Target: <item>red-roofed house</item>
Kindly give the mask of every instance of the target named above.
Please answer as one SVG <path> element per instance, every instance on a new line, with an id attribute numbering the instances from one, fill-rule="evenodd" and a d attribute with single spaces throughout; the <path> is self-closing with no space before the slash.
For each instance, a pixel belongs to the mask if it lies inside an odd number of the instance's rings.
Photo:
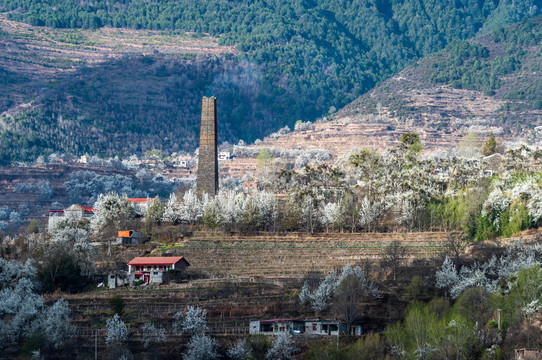
<path id="1" fill-rule="evenodd" d="M 164 279 L 164 273 L 170 270 L 177 269 L 181 270 L 184 269 L 190 265 L 184 257 L 179 256 L 177 257 L 137 257 L 128 263 L 129 268 L 128 273 L 129 275 L 134 274 L 135 280 L 143 280 L 147 283 L 162 283 Z"/>

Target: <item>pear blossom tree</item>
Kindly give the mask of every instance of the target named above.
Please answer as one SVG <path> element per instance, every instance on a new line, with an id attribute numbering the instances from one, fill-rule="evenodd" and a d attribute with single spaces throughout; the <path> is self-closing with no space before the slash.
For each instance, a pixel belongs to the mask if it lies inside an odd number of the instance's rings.
<path id="1" fill-rule="evenodd" d="M 276 337 L 272 347 L 268 351 L 265 356 L 266 359 L 271 360 L 290 360 L 294 359 L 294 355 L 299 351 L 293 343 L 291 334 L 281 334 Z"/>
<path id="2" fill-rule="evenodd" d="M 29 262 L 22 264 L 15 261 L 10 261 L 0 258 L 0 335 L 3 340 L 0 344 L 0 349 L 25 340 L 32 335 L 38 333 L 44 333 L 50 346 L 57 350 L 62 348 L 66 345 L 74 331 L 73 327 L 70 322 L 68 303 L 64 299 L 60 299 L 51 306 L 47 307 L 43 298 L 37 292 L 39 285 L 36 279 L 36 271 L 33 265 Z"/>
<path id="3" fill-rule="evenodd" d="M 494 256 L 487 261 L 480 263 L 476 262 L 469 266 L 463 266 L 459 271 L 455 264 L 447 257 L 442 266 L 436 273 L 436 287 L 446 290 L 451 298 L 456 299 L 465 289 L 476 286 L 484 288 L 489 292 L 494 292 L 499 288 L 501 281 L 505 281 L 509 288 L 511 279 L 519 270 L 529 268 L 540 263 L 542 256 L 542 246 L 537 244 L 532 246 L 526 246 L 520 242 L 516 242 L 506 250 L 504 254 L 498 258 Z"/>
<path id="4" fill-rule="evenodd" d="M 246 339 L 240 339 L 234 344 L 233 344 L 228 348 L 227 353 L 228 357 L 233 360 L 243 360 L 252 358 L 252 352 L 251 348 L 247 345 Z"/>
<path id="5" fill-rule="evenodd" d="M 180 210 L 180 204 L 177 199 L 176 193 L 171 193 L 169 198 L 164 207 L 164 212 L 162 218 L 162 222 L 167 222 L 173 224 L 177 224 L 181 220 L 182 214 Z"/>
<path id="6" fill-rule="evenodd" d="M 187 346 L 187 352 L 183 355 L 183 359 L 188 360 L 203 360 L 207 359 L 211 360 L 219 358 L 219 355 L 217 351 L 218 345 L 218 341 L 204 334 L 207 330 L 206 317 L 207 311 L 198 307 L 188 306 L 186 313 L 177 312 L 174 316 L 173 330 L 177 333 L 186 333 L 191 335 L 191 338 Z"/>
<path id="7" fill-rule="evenodd" d="M 117 313 L 111 318 L 106 321 L 107 334 L 106 341 L 107 347 L 115 344 L 123 344 L 127 339 L 128 330 L 126 326 Z"/>
<path id="8" fill-rule="evenodd" d="M 120 196 L 114 193 L 100 194 L 93 207 L 97 210 L 91 220 L 90 227 L 95 235 L 100 235 L 108 228 L 112 228 L 112 226 L 120 227 L 130 220 L 136 217 L 134 205 L 129 203 L 126 196 Z"/>
<path id="9" fill-rule="evenodd" d="M 187 333 L 191 335 L 199 334 L 203 334 L 207 330 L 206 319 L 207 311 L 198 307 L 188 306 L 186 313 L 179 312 L 175 313 L 174 318 L 173 330 L 178 333 Z"/>
<path id="10" fill-rule="evenodd" d="M 218 346 L 218 342 L 214 339 L 204 334 L 197 334 L 192 336 L 187 346 L 187 352 L 183 356 L 183 360 L 212 360 L 217 359 L 220 357 L 217 350 Z"/>
<path id="11" fill-rule="evenodd" d="M 364 294 L 368 298 L 377 298 L 380 296 L 378 286 L 373 282 L 368 279 L 366 273 L 358 266 L 352 268 L 348 263 L 339 273 L 335 271 L 330 272 L 320 283 L 315 289 L 311 290 L 305 281 L 299 296 L 299 302 L 309 304 L 314 311 L 319 313 L 328 308 L 337 288 L 347 277 L 351 277 L 356 280 Z"/>
<path id="12" fill-rule="evenodd" d="M 158 328 L 153 324 L 147 323 L 143 325 L 141 330 L 143 335 L 141 341 L 145 349 L 147 349 L 154 345 L 165 342 L 166 341 L 165 330 L 163 327 Z"/>
<path id="13" fill-rule="evenodd" d="M 53 348 L 57 350 L 63 348 L 68 343 L 75 332 L 75 328 L 71 323 L 69 313 L 68 303 L 65 299 L 60 299 L 47 309 L 46 315 L 43 320 L 43 328 L 47 337 Z"/>

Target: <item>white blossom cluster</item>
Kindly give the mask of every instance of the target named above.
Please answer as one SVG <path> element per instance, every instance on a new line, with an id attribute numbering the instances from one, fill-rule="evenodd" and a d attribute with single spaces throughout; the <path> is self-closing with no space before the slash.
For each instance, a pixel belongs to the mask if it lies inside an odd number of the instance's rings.
<path id="1" fill-rule="evenodd" d="M 187 351 L 183 356 L 183 360 L 211 360 L 220 358 L 217 350 L 218 348 L 218 342 L 209 336 L 205 335 L 207 329 L 206 320 L 207 311 L 198 307 L 188 306 L 186 313 L 177 312 L 174 316 L 173 330 L 178 333 L 186 333 L 191 335 L 191 338 L 187 346 Z"/>
<path id="2" fill-rule="evenodd" d="M 198 307 L 188 306 L 186 313 L 179 312 L 175 313 L 174 318 L 173 330 L 178 333 L 187 333 L 192 335 L 199 334 L 203 334 L 207 330 L 206 319 L 206 315 L 207 313 L 205 309 L 200 309 L 198 305 Z"/>
<path id="3" fill-rule="evenodd" d="M 109 193 L 105 194 L 100 194 L 97 200 L 94 204 L 94 208 L 98 210 L 91 219 L 90 224 L 91 230 L 97 235 L 105 228 L 112 223 L 120 219 L 126 219 L 135 217 L 135 209 L 132 203 L 128 202 L 126 197 L 113 193 Z"/>
<path id="4" fill-rule="evenodd" d="M 509 172 L 505 172 L 492 184 L 493 188 L 483 206 L 482 211 L 482 216 L 487 217 L 496 228 L 499 229 L 499 218 L 502 212 L 508 208 L 514 201 L 518 200 L 525 201 L 533 222 L 536 223 L 542 219 L 542 190 L 538 184 L 538 180 L 535 176 L 531 175 L 524 178 L 518 178 Z"/>
<path id="5" fill-rule="evenodd" d="M 147 323 L 143 325 L 141 330 L 143 335 L 142 338 L 142 342 L 145 349 L 149 348 L 153 344 L 162 343 L 166 341 L 165 330 L 163 327 L 158 328 L 153 324 Z"/>
<path id="6" fill-rule="evenodd" d="M 510 200 L 504 196 L 503 192 L 499 188 L 495 188 L 489 195 L 488 198 L 483 205 L 482 212 L 482 216 L 487 217 L 494 226 L 499 230 L 500 224 L 500 216 L 503 211 L 507 209 L 510 204 Z"/>
<path id="7" fill-rule="evenodd" d="M 442 266 L 436 273 L 436 287 L 447 290 L 450 297 L 456 299 L 465 289 L 476 286 L 485 288 L 489 292 L 497 291 L 499 287 L 499 281 L 503 279 L 507 281 L 522 268 L 529 268 L 536 264 L 540 264 L 540 258 L 542 255 L 542 245 L 525 246 L 522 242 L 517 242 L 506 250 L 505 254 L 498 258 L 494 256 L 486 262 L 482 263 L 476 262 L 470 266 L 464 266 L 458 271 L 457 266 L 447 256 Z"/>
<path id="8" fill-rule="evenodd" d="M 37 270 L 28 262 L 24 265 L 14 261 L 10 261 L 0 258 L 0 336 L 3 340 L 0 345 L 0 349 L 39 332 L 46 334 L 48 341 L 55 350 L 63 347 L 69 340 L 74 331 L 74 327 L 70 323 L 68 304 L 64 299 L 60 299 L 51 306 L 47 307 L 43 298 L 36 292 L 38 285 L 35 278 Z"/>
<path id="9" fill-rule="evenodd" d="M 236 343 L 231 345 L 228 349 L 227 352 L 228 357 L 233 360 L 243 360 L 252 358 L 252 352 L 251 347 L 247 345 L 246 339 L 239 339 Z"/>
<path id="10" fill-rule="evenodd" d="M 264 357 L 268 360 L 293 360 L 295 354 L 300 350 L 295 347 L 292 340 L 292 336 L 289 334 L 281 334 L 276 337 L 272 347 L 268 351 Z"/>
<path id="11" fill-rule="evenodd" d="M 359 282 L 368 297 L 379 297 L 379 290 L 375 283 L 369 280 L 363 270 L 358 266 L 353 268 L 347 263 L 340 273 L 333 271 L 326 276 L 315 289 L 311 290 L 306 282 L 304 284 L 299 296 L 300 303 L 308 303 L 314 311 L 321 312 L 327 308 L 337 288 L 344 279 L 349 276 L 354 276 Z"/>
<path id="12" fill-rule="evenodd" d="M 240 193 L 230 190 L 221 190 L 213 199 L 205 195 L 199 200 L 195 191 L 191 189 L 185 193 L 182 202 L 178 200 L 176 195 L 172 194 L 166 203 L 162 220 L 166 222 L 175 223 L 184 222 L 193 223 L 201 217 L 212 218 L 217 225 L 234 225 L 243 221 L 244 217 L 251 215 L 250 213 L 255 213 L 259 220 L 261 226 L 268 227 L 272 225 L 275 221 L 277 216 L 277 201 L 274 194 L 268 193 L 264 191 L 258 191 L 250 194 Z"/>
<path id="13" fill-rule="evenodd" d="M 128 330 L 126 326 L 117 313 L 116 313 L 113 318 L 106 320 L 107 333 L 106 342 L 107 346 L 110 346 L 114 344 L 120 344 L 124 343 L 127 339 Z"/>
<path id="14" fill-rule="evenodd" d="M 217 359 L 220 357 L 217 350 L 218 346 L 218 342 L 213 338 L 204 334 L 197 334 L 192 336 L 187 346 L 187 352 L 183 356 L 183 360 L 212 360 Z"/>

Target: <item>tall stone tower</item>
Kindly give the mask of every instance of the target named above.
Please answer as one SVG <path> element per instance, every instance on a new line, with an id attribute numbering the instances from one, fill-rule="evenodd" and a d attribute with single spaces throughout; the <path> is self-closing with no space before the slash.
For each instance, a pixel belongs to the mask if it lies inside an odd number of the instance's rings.
<path id="1" fill-rule="evenodd" d="M 215 97 L 203 97 L 202 104 L 199 151 L 197 185 L 197 190 L 198 194 L 206 193 L 211 196 L 217 195 L 218 187 L 218 168 L 217 145 L 217 110 Z"/>

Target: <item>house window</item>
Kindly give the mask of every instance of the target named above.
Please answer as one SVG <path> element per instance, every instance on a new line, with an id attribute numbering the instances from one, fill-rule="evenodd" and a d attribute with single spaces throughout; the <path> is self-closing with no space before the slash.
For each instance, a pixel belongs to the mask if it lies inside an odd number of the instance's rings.
<path id="1" fill-rule="evenodd" d="M 313 323 L 312 326 L 312 330 L 315 331 L 317 330 L 317 324 Z"/>

